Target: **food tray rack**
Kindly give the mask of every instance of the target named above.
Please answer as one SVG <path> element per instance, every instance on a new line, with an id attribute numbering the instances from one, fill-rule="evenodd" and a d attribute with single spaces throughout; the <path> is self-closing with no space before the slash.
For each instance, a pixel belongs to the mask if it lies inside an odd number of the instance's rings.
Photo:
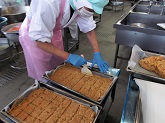
<path id="1" fill-rule="evenodd" d="M 92 74 L 94 74 L 105 77 L 109 78 L 113 79 L 112 80 L 111 84 L 103 97 L 98 101 L 92 99 L 84 95 L 80 94 L 80 93 L 69 88 L 61 84 L 54 81 L 49 78 L 58 68 L 64 66 L 65 64 L 64 62 L 64 64 L 57 67 L 57 68 L 50 71 L 48 71 L 43 75 L 43 79 L 44 77 L 47 81 L 48 79 L 47 84 L 48 84 L 56 88 L 59 88 L 75 95 L 79 97 L 89 101 L 97 104 L 98 105 L 102 105 L 105 100 L 112 89 L 113 85 L 114 85 L 118 78 L 119 77 L 109 75 L 107 74 L 102 74 L 104 73 L 94 71 L 94 69 L 90 70 L 92 71 Z M 81 69 L 80 67 L 79 69 Z"/>
<path id="2" fill-rule="evenodd" d="M 7 122 L 14 123 L 20 123 L 20 122 L 10 115 L 8 113 L 9 109 L 14 105 L 16 105 L 23 101 L 23 99 L 27 97 L 30 93 L 39 88 L 45 88 L 54 92 L 55 93 L 56 93 L 71 99 L 77 102 L 82 104 L 83 105 L 88 106 L 88 107 L 96 112 L 96 116 L 93 122 L 94 123 L 96 123 L 99 116 L 101 112 L 102 107 L 86 100 L 80 98 L 69 93 L 65 91 L 59 90 L 61 89 L 54 88 L 50 86 L 47 84 L 41 82 L 35 81 L 35 84 L 34 84 L 23 93 L 21 95 L 14 99 L 14 100 L 1 110 L 1 114 L 2 114 L 4 119 L 3 120 L 1 116 L 2 121 L 9 123 Z"/>

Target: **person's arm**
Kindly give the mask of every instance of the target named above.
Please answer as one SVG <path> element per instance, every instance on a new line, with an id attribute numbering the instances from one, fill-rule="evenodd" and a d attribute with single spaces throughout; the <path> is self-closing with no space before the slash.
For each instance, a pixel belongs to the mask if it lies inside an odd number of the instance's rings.
<path id="1" fill-rule="evenodd" d="M 96 64 L 97 64 L 101 72 L 106 73 L 108 70 L 110 66 L 109 66 L 107 62 L 103 60 L 101 55 L 99 47 L 97 38 L 96 34 L 94 30 L 90 31 L 87 33 L 87 35 L 88 39 L 92 46 L 94 53 L 94 54 L 91 67 L 92 67 Z"/>
<path id="2" fill-rule="evenodd" d="M 87 37 L 91 44 L 94 52 L 100 52 L 100 50 L 98 44 L 97 36 L 96 35 L 95 30 L 93 30 L 88 32 L 87 33 Z"/>
<path id="3" fill-rule="evenodd" d="M 65 60 L 67 60 L 69 56 L 69 53 L 66 52 L 59 49 L 50 43 L 38 41 L 36 41 L 38 47 L 45 51 L 49 53 L 60 57 L 64 59 Z"/>
<path id="4" fill-rule="evenodd" d="M 86 62 L 86 61 L 82 56 L 74 54 L 68 53 L 64 51 L 59 49 L 50 43 L 44 42 L 44 43 L 40 41 L 36 41 L 38 47 L 43 50 L 49 53 L 60 57 L 63 58 L 66 62 L 70 63 L 75 66 L 79 67 L 87 63 Z"/>

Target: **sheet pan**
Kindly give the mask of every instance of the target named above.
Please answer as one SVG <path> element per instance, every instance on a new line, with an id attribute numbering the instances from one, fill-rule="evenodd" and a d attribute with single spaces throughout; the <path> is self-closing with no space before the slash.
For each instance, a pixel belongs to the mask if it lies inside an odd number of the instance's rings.
<path id="1" fill-rule="evenodd" d="M 105 94 L 106 95 L 103 95 L 99 101 L 94 100 L 84 95 L 83 95 L 80 93 L 65 86 L 50 79 L 50 76 L 59 68 L 66 65 L 65 63 L 61 65 L 57 67 L 57 68 L 50 71 L 45 71 L 47 72 L 43 75 L 43 79 L 44 77 L 47 81 L 48 79 L 47 84 L 48 84 L 54 87 L 57 87 L 65 90 L 76 95 L 76 96 L 80 96 L 78 97 L 83 98 L 90 101 L 95 103 L 99 105 L 101 105 L 106 98 L 109 92 L 111 91 L 114 84 L 117 80 L 118 78 L 117 76 L 113 76 L 106 74 L 102 74 L 102 73 L 97 71 L 97 72 L 93 70 L 95 69 L 90 70 L 92 71 L 92 74 L 94 74 L 105 77 L 113 79 L 112 80 L 112 82 Z M 80 67 L 79 69 L 81 69 Z"/>
<path id="2" fill-rule="evenodd" d="M 56 88 L 54 88 L 46 84 L 41 82 L 35 81 L 35 84 L 33 85 L 18 97 L 15 99 L 5 107 L 1 110 L 1 112 L 5 117 L 9 119 L 8 121 L 12 121 L 14 123 L 14 122 L 17 123 L 21 123 L 13 117 L 8 113 L 9 109 L 11 109 L 11 107 L 17 105 L 22 102 L 24 98 L 28 96 L 30 93 L 39 88 L 45 88 L 50 90 L 54 92 L 55 93 L 59 94 L 63 96 L 71 99 L 77 102 L 78 103 L 79 103 L 88 107 L 94 111 L 95 111 L 96 115 L 95 119 L 94 119 L 93 123 L 96 123 L 98 117 L 102 109 L 102 107 L 86 100 L 82 99 L 71 94 Z"/>
<path id="3" fill-rule="evenodd" d="M 129 62 L 128 60 L 128 64 L 126 70 L 134 73 L 146 76 L 157 79 L 161 80 L 165 80 L 164 78 L 159 77 L 156 73 L 148 71 L 141 67 L 140 67 L 139 63 L 140 59 L 151 56 L 159 56 L 157 55 L 165 57 L 165 55 L 155 53 L 151 52 L 143 51 L 139 46 L 135 45 L 134 46 L 132 49 L 132 53 Z"/>

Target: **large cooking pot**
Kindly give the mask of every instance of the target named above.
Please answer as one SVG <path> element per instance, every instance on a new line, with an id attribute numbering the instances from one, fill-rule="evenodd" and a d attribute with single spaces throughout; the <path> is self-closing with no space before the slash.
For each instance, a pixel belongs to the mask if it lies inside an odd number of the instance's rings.
<path id="1" fill-rule="evenodd" d="M 29 10 L 29 6 L 21 6 L 15 5 L 17 6 L 2 7 L 1 12 L 1 16 L 3 16 L 7 18 L 8 20 L 8 22 L 6 23 L 10 24 L 20 22 L 22 22 L 26 16 L 26 12 Z"/>

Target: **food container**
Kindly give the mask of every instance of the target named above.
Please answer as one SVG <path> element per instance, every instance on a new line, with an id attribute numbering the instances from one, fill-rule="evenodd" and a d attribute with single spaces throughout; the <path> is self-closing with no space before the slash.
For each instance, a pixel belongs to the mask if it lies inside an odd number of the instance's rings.
<path id="1" fill-rule="evenodd" d="M 161 56 L 165 57 L 164 55 L 150 52 L 144 51 L 139 47 L 139 46 L 135 45 L 134 46 L 132 49 L 132 53 L 126 69 L 126 70 L 131 72 L 133 73 L 137 73 L 135 74 L 141 75 L 145 77 L 145 76 L 149 78 L 152 78 L 160 80 L 165 80 L 165 79 L 160 77 L 155 73 L 147 70 L 141 67 L 140 67 L 139 63 L 140 59 L 151 56 Z"/>
<path id="2" fill-rule="evenodd" d="M 23 22 L 23 20 L 24 20 L 26 16 L 26 12 L 28 12 L 30 7 L 28 6 L 22 6 L 15 5 L 11 6 L 5 6 L 7 7 L 4 6 L 2 7 L 1 12 L 1 16 L 3 16 L 7 18 L 8 19 L 7 23 L 10 24 L 14 23 Z"/>
<path id="3" fill-rule="evenodd" d="M 20 23 L 15 23 L 4 26 L 1 30 L 4 35 L 11 41 L 15 42 L 19 42 L 19 29 L 18 31 L 8 32 L 8 30 L 14 27 L 21 26 L 22 22 L 18 22 Z"/>
<path id="4" fill-rule="evenodd" d="M 70 70 L 68 66 L 65 65 L 68 65 L 68 63 L 65 63 L 63 65 L 58 66 L 56 69 L 53 69 L 54 70 L 48 71 L 43 75 L 43 78 L 45 78 L 46 80 L 48 80 L 47 83 L 48 84 L 54 87 L 58 87 L 58 88 L 65 90 L 79 97 L 80 97 L 89 101 L 93 102 L 99 105 L 102 105 L 104 100 L 107 98 L 108 95 L 112 89 L 112 88 L 118 77 L 115 76 L 111 76 L 106 74 L 102 74 L 103 73 L 97 72 L 92 70 L 92 73 L 94 75 L 100 76 L 104 78 L 108 78 L 109 80 L 108 81 L 109 81 L 109 84 L 106 87 L 105 93 L 102 95 L 102 94 L 100 94 L 102 96 L 97 100 L 90 98 L 89 93 L 92 93 L 92 91 L 91 91 L 94 87 L 97 87 L 95 86 L 95 83 L 90 85 L 92 85 L 92 87 L 89 87 L 90 89 L 87 89 L 87 91 L 83 93 L 82 91 L 77 91 L 76 88 L 74 88 L 75 85 L 76 87 L 79 86 L 77 83 L 80 82 L 79 79 L 76 79 L 76 76 L 74 82 L 73 88 L 72 87 L 69 87 L 64 84 L 59 83 L 57 81 L 54 81 L 50 78 L 51 77 L 51 75 L 55 73 L 56 74 L 55 72 L 62 68 L 65 67 L 65 66 L 68 67 L 68 69 Z M 83 87 L 86 89 L 86 86 L 88 86 L 88 81 L 86 79 L 84 83 L 83 82 L 81 84 L 79 83 L 81 86 L 80 88 L 83 88 Z M 68 73 L 65 73 L 66 75 L 58 75 L 61 76 L 61 79 L 63 77 L 66 76 L 67 74 L 72 73 L 71 71 L 68 72 Z M 78 68 L 74 66 L 73 67 L 75 67 L 77 71 L 78 70 L 78 71 L 81 71 L 81 68 Z M 99 89 L 102 85 L 101 85 L 98 87 L 98 90 L 96 90 L 99 93 Z M 65 81 L 68 81 L 68 80 L 66 80 L 66 78 L 64 78 L 65 80 L 62 81 L 68 83 L 68 82 Z M 86 75 L 87 77 L 89 77 L 89 80 L 92 76 L 88 76 L 88 75 Z M 81 72 L 78 72 L 78 74 L 80 73 L 82 77 L 83 75 L 81 74 Z M 84 93 L 88 93 L 85 95 Z M 72 65 L 69 64 L 71 67 Z M 96 93 L 93 94 L 97 95 Z M 70 76 L 70 75 L 67 75 Z M 85 96 L 88 95 L 88 96 Z M 105 84 L 103 83 L 103 84 Z M 77 86 L 76 85 L 77 84 Z M 87 87 L 87 88 L 89 88 Z M 80 89 L 80 90 L 82 90 Z M 79 76 L 79 75 L 78 75 Z M 85 76 L 85 75 L 84 75 Z M 84 77 L 85 78 L 85 77 Z M 77 81 L 76 81 L 77 80 Z M 72 83 L 71 83 L 72 84 Z M 79 87 L 78 87 L 79 88 Z M 74 88 L 74 89 L 73 89 Z"/>
<path id="5" fill-rule="evenodd" d="M 58 95 L 60 95 L 60 97 L 65 97 L 65 99 L 70 99 L 68 100 L 76 101 L 77 104 L 85 106 L 90 109 L 94 111 L 95 113 L 96 114 L 92 123 L 95 123 L 96 122 L 102 108 L 102 107 L 90 102 L 75 96 L 65 91 L 60 90 L 56 88 L 54 88 L 48 85 L 41 82 L 36 81 L 34 85 L 33 85 L 18 97 L 15 99 L 9 104 L 1 110 L 1 113 L 7 118 L 4 118 L 10 120 L 8 121 L 12 121 L 18 123 L 20 122 L 15 118 L 9 114 L 9 110 L 14 107 L 17 106 L 24 101 L 26 101 L 25 98 L 27 99 L 26 97 L 33 92 L 38 89 L 43 89 L 43 88 L 47 90 L 47 89 L 52 92 Z M 43 106 L 44 108 L 43 104 L 40 108 L 42 109 L 43 107 L 43 111 L 47 109 L 48 107 L 54 100 L 51 101 L 50 100 L 47 107 L 46 105 L 44 109 Z M 48 115 L 46 114 L 45 113 L 44 118 Z M 42 97 L 43 101 L 45 100 L 43 99 L 48 100 L 44 98 L 44 99 Z M 57 113 L 54 110 L 52 111 L 55 113 Z M 46 93 L 49 95 L 50 95 L 50 93 Z M 33 113 L 30 114 L 33 116 Z M 29 103 L 27 106 L 30 105 Z M 30 109 L 28 108 L 27 108 L 28 110 Z M 72 109 L 73 108 L 69 109 L 72 110 Z M 35 111 L 35 106 L 34 109 Z M 34 99 L 36 99 L 35 97 Z M 38 116 L 38 113 L 37 114 Z"/>

